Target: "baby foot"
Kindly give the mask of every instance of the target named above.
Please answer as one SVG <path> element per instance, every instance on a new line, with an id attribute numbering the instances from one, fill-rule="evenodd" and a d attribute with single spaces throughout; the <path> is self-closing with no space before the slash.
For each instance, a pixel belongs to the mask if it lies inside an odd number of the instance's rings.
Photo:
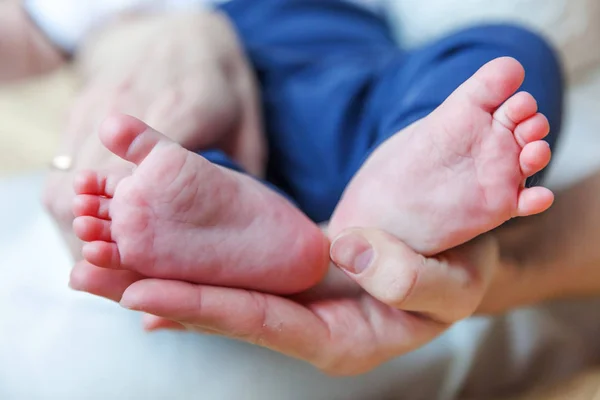
<path id="1" fill-rule="evenodd" d="M 549 133 L 548 119 L 537 112 L 537 103 L 530 94 L 523 92 L 513 95 L 522 84 L 524 77 L 523 67 L 513 58 L 499 58 L 485 65 L 461 86 L 439 107 L 428 116 L 394 135 L 375 150 L 347 187 L 330 223 L 330 234 L 335 235 L 345 228 L 356 227 L 379 227 L 397 236 L 416 251 L 426 255 L 432 255 L 461 244 L 500 225 L 512 217 L 536 214 L 548 209 L 553 201 L 553 194 L 544 187 L 523 188 L 524 180 L 545 167 L 550 159 L 550 147 L 542 139 Z"/>
<path id="2" fill-rule="evenodd" d="M 100 134 L 103 144 L 116 155 L 137 165 L 132 174 L 124 178 L 92 172 L 83 173 L 76 179 L 74 212 L 77 217 L 74 222 L 75 233 L 84 241 L 83 256 L 89 262 L 99 267 L 128 269 L 150 277 L 267 291 L 282 294 L 299 292 L 312 286 L 322 278 L 328 267 L 327 242 L 318 227 L 282 197 L 252 178 L 218 166 L 180 146 L 133 117 L 120 116 L 111 118 L 103 124 Z"/>

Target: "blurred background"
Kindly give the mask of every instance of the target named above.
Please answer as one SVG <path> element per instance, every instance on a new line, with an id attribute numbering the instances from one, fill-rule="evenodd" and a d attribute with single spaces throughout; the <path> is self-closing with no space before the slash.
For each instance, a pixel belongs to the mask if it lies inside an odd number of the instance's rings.
<path id="1" fill-rule="evenodd" d="M 177 12 L 190 13 L 203 1 L 87 1 L 45 0 L 30 2 L 49 11 L 60 25 L 66 16 L 75 20 L 50 38 L 30 15 L 17 9 L 24 6 L 15 1 L 0 0 L 0 189 L 0 399 L 70 398 L 169 398 L 165 387 L 181 378 L 184 382 L 171 398 L 273 398 L 359 398 L 360 385 L 381 384 L 394 373 L 384 370 L 381 380 L 371 377 L 355 381 L 351 396 L 334 384 L 294 363 L 224 340 L 203 341 L 164 333 L 150 338 L 141 333 L 138 316 L 96 299 L 69 291 L 67 284 L 72 258 L 60 228 L 41 202 L 49 167 L 55 155 L 64 153 L 58 146 L 74 117 L 72 109 L 93 72 L 120 59 L 123 43 L 140 40 L 141 32 L 152 32 L 154 28 L 136 27 L 130 30 L 119 27 L 118 41 L 109 31 L 116 17 Z M 567 76 L 566 119 L 559 150 L 555 155 L 548 182 L 552 188 L 562 189 L 600 170 L 600 0 L 371 0 L 369 7 L 384 7 L 396 31 L 399 45 L 409 48 L 424 44 L 456 29 L 485 21 L 508 21 L 525 25 L 545 36 L 561 52 Z M 564 351 L 566 366 L 546 375 L 552 382 L 528 368 L 532 384 L 515 385 L 534 392 L 523 394 L 511 393 L 510 398 L 545 399 L 600 399 L 600 374 L 591 359 L 598 360 L 582 337 L 572 331 L 572 320 L 559 318 L 570 313 L 564 306 L 554 315 L 551 311 L 540 316 L 529 310 L 494 319 L 479 319 L 457 328 L 453 335 L 461 336 L 477 325 L 480 333 L 479 346 L 502 345 L 520 327 L 530 327 L 530 336 L 521 340 L 539 343 L 539 348 Z M 216 367 L 190 361 L 182 363 L 203 377 L 200 381 L 214 380 L 205 396 L 196 397 L 185 391 L 196 378 L 169 367 L 182 353 L 228 360 L 219 365 L 229 371 L 225 379 L 203 369 Z M 278 391 L 255 391 L 248 389 L 261 380 L 251 371 L 256 360 L 274 365 L 269 371 L 276 377 L 281 366 L 297 375 L 297 381 L 289 377 L 278 383 Z M 432 355 L 423 370 L 457 363 L 446 350 L 437 362 Z M 45 191 L 46 199 L 63 195 L 69 186 L 56 184 Z M 591 323 L 600 320 L 598 303 L 590 305 L 587 320 Z M 103 18 L 86 21 L 86 9 Z M 307 382 L 312 382 L 314 392 L 303 397 Z M 151 349 L 158 349 L 158 356 L 148 359 Z M 243 354 L 244 362 L 236 362 L 235 354 Z M 94 110 L 93 103 L 76 111 Z M 141 360 L 146 367 L 130 367 Z M 286 396 L 290 389 L 296 391 L 294 396 Z M 64 211 L 54 209 L 54 217 Z M 83 39 L 90 34 L 95 40 Z"/>

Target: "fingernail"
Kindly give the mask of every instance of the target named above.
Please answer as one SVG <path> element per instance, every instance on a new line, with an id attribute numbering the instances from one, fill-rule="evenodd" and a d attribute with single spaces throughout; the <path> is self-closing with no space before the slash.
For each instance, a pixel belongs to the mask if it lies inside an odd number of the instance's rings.
<path id="1" fill-rule="evenodd" d="M 339 267 L 353 274 L 359 274 L 368 268 L 374 257 L 374 251 L 370 243 L 361 235 L 357 233 L 349 233 L 335 240 L 332 245 L 330 251 L 330 256 L 333 262 Z"/>
<path id="2" fill-rule="evenodd" d="M 127 309 L 137 311 L 139 300 L 136 295 L 132 295 L 130 294 L 126 291 L 119 302 L 120 306 Z"/>

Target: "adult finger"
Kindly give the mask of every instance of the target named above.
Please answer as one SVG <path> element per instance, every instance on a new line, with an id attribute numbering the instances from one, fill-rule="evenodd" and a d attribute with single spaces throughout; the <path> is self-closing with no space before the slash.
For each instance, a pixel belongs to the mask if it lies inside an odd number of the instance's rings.
<path id="1" fill-rule="evenodd" d="M 114 270 L 96 267 L 86 261 L 79 261 L 71 271 L 69 285 L 74 290 L 86 292 L 118 302 L 120 301 L 123 294 L 127 288 L 135 282 L 144 278 L 141 275 L 127 270 Z"/>
<path id="2" fill-rule="evenodd" d="M 348 297 L 340 294 L 301 304 L 286 298 L 250 291 L 199 285 L 177 281 L 147 279 L 136 282 L 126 290 L 120 304 L 127 308 L 152 314 L 171 321 L 176 321 L 190 330 L 202 333 L 214 333 L 258 345 L 304 360 L 329 373 L 347 375 L 365 372 L 390 359 L 414 349 L 429 341 L 446 329 L 447 325 L 419 316 L 393 309 L 366 294 Z M 165 321 L 158 320 L 159 325 Z"/>
<path id="3" fill-rule="evenodd" d="M 341 233 L 332 243 L 331 252 L 332 260 L 371 295 L 388 305 L 398 309 L 422 313 L 440 322 L 451 323 L 470 316 L 480 303 L 494 270 L 498 255 L 497 244 L 493 238 L 485 237 L 435 257 L 428 258 L 416 253 L 401 241 L 388 233 L 374 229 L 351 229 Z"/>
<path id="4" fill-rule="evenodd" d="M 125 290 L 133 283 L 144 278 L 140 275 L 129 271 L 119 270 L 113 270 L 96 267 L 85 261 L 81 261 L 76 264 L 71 273 L 69 285 L 72 289 L 85 292 L 106 298 L 113 301 L 119 302 Z M 185 326 L 177 322 L 149 314 L 144 314 L 142 318 L 142 325 L 144 329 L 149 332 L 161 330 L 173 330 L 184 331 L 188 329 Z"/>
<path id="5" fill-rule="evenodd" d="M 141 311 L 173 321 L 217 332 L 227 336 L 270 348 L 301 359 L 312 360 L 317 359 L 316 349 L 320 348 L 319 338 L 326 338 L 326 328 L 312 313 L 287 299 L 251 291 L 197 285 L 178 281 L 146 279 L 134 283 L 125 291 L 120 302 L 123 307 L 134 310 Z M 306 329 L 310 326 L 311 335 L 306 334 Z"/>

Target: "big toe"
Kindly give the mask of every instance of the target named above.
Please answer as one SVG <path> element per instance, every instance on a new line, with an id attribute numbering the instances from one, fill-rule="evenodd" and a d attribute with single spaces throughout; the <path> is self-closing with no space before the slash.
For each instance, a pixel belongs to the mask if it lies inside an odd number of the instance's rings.
<path id="1" fill-rule="evenodd" d="M 138 165 L 145 159 L 156 146 L 162 143 L 172 143 L 172 141 L 143 122 L 138 119 L 131 116 L 119 114 L 115 114 L 107 118 L 100 127 L 99 135 L 101 140 L 105 147 L 113 153 L 122 158 Z"/>
<path id="2" fill-rule="evenodd" d="M 489 62 L 482 67 L 471 77 L 458 88 L 448 100 L 455 99 L 463 103 L 467 101 L 474 105 L 492 113 L 520 88 L 523 82 L 525 74 L 524 68 L 518 61 L 513 58 L 507 57 L 502 57 Z"/>

